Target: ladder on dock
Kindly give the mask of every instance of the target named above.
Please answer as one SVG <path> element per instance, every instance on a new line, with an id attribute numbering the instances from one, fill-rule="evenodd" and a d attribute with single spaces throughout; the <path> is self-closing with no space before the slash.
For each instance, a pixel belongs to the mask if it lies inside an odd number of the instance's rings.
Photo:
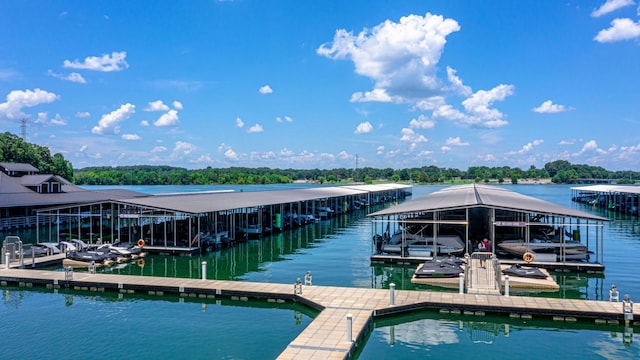
<path id="1" fill-rule="evenodd" d="M 501 295 L 501 272 L 500 263 L 496 256 L 489 252 L 474 252 L 469 258 L 465 271 L 465 287 L 467 293 Z"/>

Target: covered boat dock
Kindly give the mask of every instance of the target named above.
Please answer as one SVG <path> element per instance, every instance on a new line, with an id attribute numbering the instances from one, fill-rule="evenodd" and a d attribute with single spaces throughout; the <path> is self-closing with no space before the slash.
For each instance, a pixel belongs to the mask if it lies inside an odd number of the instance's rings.
<path id="1" fill-rule="evenodd" d="M 571 187 L 572 199 L 575 202 L 588 204 L 594 207 L 629 214 L 635 216 L 640 216 L 640 186 L 622 185 L 591 185 L 593 186 Z"/>
<path id="2" fill-rule="evenodd" d="M 400 184 L 332 186 L 265 191 L 185 193 L 130 198 L 60 206 L 39 210 L 36 215 L 56 220 L 48 223 L 49 241 L 80 239 L 88 243 L 133 243 L 144 242 L 145 250 L 162 253 L 185 253 L 198 252 L 204 249 L 227 246 L 235 242 L 298 226 L 380 204 L 397 201 L 411 194 L 411 186 Z M 69 228 L 60 228 L 60 223 L 70 224 Z"/>
<path id="3" fill-rule="evenodd" d="M 609 219 L 517 193 L 497 186 L 470 184 L 449 187 L 399 205 L 369 214 L 372 219 L 372 262 L 420 263 L 434 256 L 453 255 L 460 256 L 477 252 L 477 244 L 485 238 L 489 239 L 491 248 L 487 250 L 497 255 L 503 263 L 527 263 L 548 268 L 563 268 L 596 272 L 603 272 L 603 225 Z"/>

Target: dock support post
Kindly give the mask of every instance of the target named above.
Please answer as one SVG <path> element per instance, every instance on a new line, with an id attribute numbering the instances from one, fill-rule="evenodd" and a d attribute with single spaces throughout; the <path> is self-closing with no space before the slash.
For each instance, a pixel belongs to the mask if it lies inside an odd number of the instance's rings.
<path id="1" fill-rule="evenodd" d="M 347 323 L 347 342 L 353 342 L 352 331 L 353 314 L 349 313 L 346 315 Z"/>
<path id="2" fill-rule="evenodd" d="M 623 314 L 624 316 L 625 326 L 629 326 L 631 322 L 632 322 L 634 317 L 633 310 L 633 303 L 631 300 L 630 295 L 626 294 L 624 295 L 623 306 Z"/>
<path id="3" fill-rule="evenodd" d="M 10 259 L 11 255 L 9 251 L 8 250 L 5 254 L 5 267 L 6 269 L 10 269 Z"/>
<path id="4" fill-rule="evenodd" d="M 507 297 L 511 296 L 510 295 L 510 288 L 509 275 L 505 275 L 505 285 L 504 295 Z"/>
<path id="5" fill-rule="evenodd" d="M 395 305 L 395 293 L 394 295 L 395 289 L 395 283 L 390 283 L 389 287 L 390 293 L 390 305 L 393 306 Z"/>
<path id="6" fill-rule="evenodd" d="M 206 261 L 202 261 L 201 265 L 202 267 L 202 280 L 206 280 L 207 279 L 206 272 L 207 267 L 207 263 Z"/>
<path id="7" fill-rule="evenodd" d="M 460 273 L 459 276 L 459 294 L 464 294 L 464 286 L 465 280 L 464 273 Z"/>

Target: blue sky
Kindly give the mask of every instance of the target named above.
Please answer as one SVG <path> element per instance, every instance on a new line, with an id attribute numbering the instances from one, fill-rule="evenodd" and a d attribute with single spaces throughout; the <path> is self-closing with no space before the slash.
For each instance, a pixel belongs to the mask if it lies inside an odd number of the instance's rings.
<path id="1" fill-rule="evenodd" d="M 195 168 L 236 166 L 313 169 L 368 167 L 396 169 L 431 165 L 464 169 L 473 166 L 541 167 L 553 160 L 602 166 L 610 170 L 640 170 L 640 5 L 637 0 L 559 1 L 524 0 L 520 1 L 270 1 L 266 0 L 204 1 L 22 1 L 4 1 L 0 7 L 0 130 L 21 135 L 20 119 L 27 119 L 27 140 L 63 154 L 76 167 L 151 164 Z"/>

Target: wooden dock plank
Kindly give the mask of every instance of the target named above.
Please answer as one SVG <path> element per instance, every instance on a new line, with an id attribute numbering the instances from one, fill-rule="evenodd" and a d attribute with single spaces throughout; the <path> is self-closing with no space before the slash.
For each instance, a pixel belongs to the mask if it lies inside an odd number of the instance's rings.
<path id="1" fill-rule="evenodd" d="M 480 313 L 487 312 L 513 314 L 585 318 L 592 319 L 623 320 L 622 303 L 603 301 L 475 294 L 466 294 L 403 290 L 394 290 L 394 305 L 391 304 L 391 291 L 384 289 L 354 288 L 323 286 L 302 286 L 302 294 L 294 294 L 293 284 L 258 283 L 233 281 L 104 274 L 92 274 L 84 272 L 72 273 L 72 280 L 65 280 L 65 272 L 44 270 L 0 269 L 0 280 L 3 284 L 12 283 L 35 283 L 44 285 L 73 286 L 140 291 L 167 291 L 180 293 L 271 298 L 302 301 L 308 304 L 314 304 L 321 312 L 280 354 L 279 359 L 344 359 L 350 357 L 357 343 L 361 342 L 374 317 L 421 309 L 447 309 L 461 313 Z M 352 342 L 347 339 L 347 313 L 352 315 Z M 635 307 L 634 318 L 640 318 L 640 307 Z"/>

